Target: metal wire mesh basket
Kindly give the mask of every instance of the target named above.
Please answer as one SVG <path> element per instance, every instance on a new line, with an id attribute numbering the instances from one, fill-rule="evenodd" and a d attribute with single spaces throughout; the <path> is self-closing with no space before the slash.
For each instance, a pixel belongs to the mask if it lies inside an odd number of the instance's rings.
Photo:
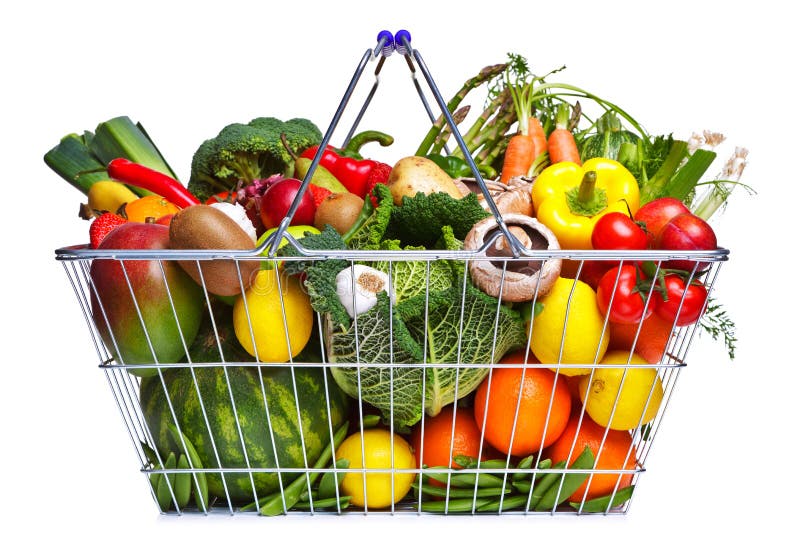
<path id="1" fill-rule="evenodd" d="M 600 317 L 598 339 L 569 328 L 569 309 L 578 309 L 579 273 L 595 262 L 649 262 L 660 272 L 668 261 L 686 260 L 710 292 L 728 251 L 625 251 L 537 250 L 516 243 L 514 255 L 492 259 L 498 270 L 500 289 L 515 269 L 555 260 L 570 262 L 576 276 L 567 279 L 564 318 L 548 334 L 555 349 L 553 360 L 503 358 L 509 353 L 536 354 L 537 296 L 532 300 L 527 321 L 500 299 L 472 293 L 471 266 L 487 259 L 487 250 L 499 239 L 515 240 L 492 205 L 500 231 L 479 250 L 372 251 L 308 249 L 285 232 L 290 216 L 264 245 L 254 251 L 92 250 L 80 245 L 57 250 L 91 332 L 92 341 L 155 502 L 163 513 L 261 513 L 265 515 L 304 513 L 582 514 L 626 513 L 698 326 L 671 325 L 655 358 L 641 361 L 632 348 L 616 351 L 616 359 L 608 359 L 608 317 Z M 412 289 L 417 303 L 414 313 L 384 291 L 372 315 L 358 315 L 345 327 L 328 313 L 308 312 L 302 344 L 295 335 L 298 313 L 294 297 L 306 267 L 332 261 L 345 268 L 379 263 L 389 275 L 387 288 L 394 288 L 394 274 L 411 268 L 422 271 L 422 282 Z M 351 465 L 336 456 L 344 439 L 355 439 L 355 450 L 367 458 L 374 428 L 390 436 L 390 460 L 380 467 Z M 235 265 L 241 294 L 230 299 L 210 293 L 202 275 L 213 261 Z M 327 144 L 367 60 L 388 57 L 386 35 L 375 49 L 367 51 L 322 142 Z M 446 118 L 452 120 L 419 54 L 401 34 L 401 53 L 423 73 Z M 470 414 L 477 432 L 475 455 L 459 454 L 463 413 Z M 189 288 L 178 262 L 195 265 L 202 282 Z M 452 463 L 428 463 L 424 447 L 444 449 Z M 431 273 L 445 265 L 451 275 L 449 288 L 435 286 Z M 285 235 L 297 253 L 277 258 L 275 250 Z M 569 342 L 584 343 L 584 360 L 570 361 Z M 267 329 L 258 307 L 270 305 L 276 311 Z M 605 394 L 599 413 L 592 410 L 590 399 Z M 269 361 L 282 349 L 292 355 L 287 361 Z M 645 325 L 632 325 L 634 347 Z M 501 409 L 489 409 L 493 398 L 506 398 Z M 250 278 L 248 266 L 254 262 L 265 262 Z M 637 400 L 632 403 L 626 383 L 635 385 Z M 359 281 L 351 268 L 348 283 L 354 287 Z M 564 457 L 554 457 L 557 438 Z M 445 289 L 451 297 L 443 306 L 440 296 Z M 114 271 L 111 284 L 100 273 Z M 429 440 L 435 431 L 445 445 Z M 652 286 L 646 300 L 659 298 Z M 317 155 L 304 184 L 319 163 Z M 398 452 L 412 453 L 411 464 Z"/>

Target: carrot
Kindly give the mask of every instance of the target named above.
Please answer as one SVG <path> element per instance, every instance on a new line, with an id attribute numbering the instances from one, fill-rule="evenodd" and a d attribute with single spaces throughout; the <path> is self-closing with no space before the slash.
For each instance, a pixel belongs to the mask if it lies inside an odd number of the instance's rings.
<path id="1" fill-rule="evenodd" d="M 538 118 L 534 116 L 530 116 L 528 122 L 528 133 L 532 138 L 534 142 L 534 158 L 537 158 L 547 150 L 547 139 L 541 123 Z"/>
<path id="2" fill-rule="evenodd" d="M 555 128 L 551 133 L 547 142 L 547 146 L 550 162 L 552 164 L 564 161 L 570 161 L 581 165 L 581 160 L 575 139 L 571 131 L 566 127 L 569 120 L 569 105 L 564 103 L 559 106 L 557 111 L 556 124 Z"/>
<path id="3" fill-rule="evenodd" d="M 534 152 L 534 141 L 531 136 L 523 134 L 516 134 L 510 138 L 505 152 L 500 181 L 506 185 L 512 177 L 518 176 L 526 176 L 533 161 L 532 156 Z"/>
<path id="4" fill-rule="evenodd" d="M 534 151 L 534 140 L 529 134 L 529 126 L 530 112 L 532 105 L 533 84 L 526 81 L 510 83 L 508 72 L 506 74 L 506 82 L 514 104 L 518 123 L 518 132 L 510 138 L 505 153 L 500 178 L 501 183 L 507 184 L 514 176 L 526 176 L 535 158 Z"/>

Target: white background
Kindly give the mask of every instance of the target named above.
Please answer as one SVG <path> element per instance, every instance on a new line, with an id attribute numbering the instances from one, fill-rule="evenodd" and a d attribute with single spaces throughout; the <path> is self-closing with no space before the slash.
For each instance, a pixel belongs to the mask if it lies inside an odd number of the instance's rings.
<path id="1" fill-rule="evenodd" d="M 797 507 L 797 402 L 796 213 L 800 164 L 797 160 L 797 38 L 792 16 L 775 2 L 617 2 L 369 2 L 356 8 L 340 2 L 318 7 L 309 2 L 249 3 L 235 1 L 180 3 L 141 1 L 123 3 L 74 1 L 68 2 L 17 2 L 0 7 L 0 148 L 5 198 L 2 221 L 6 252 L 2 267 L 4 305 L 0 490 L 4 527 L 18 522 L 24 531 L 73 528 L 83 531 L 157 532 L 343 528 L 353 531 L 406 531 L 427 527 L 474 531 L 490 528 L 607 532 L 666 532 L 776 528 Z M 538 73 L 566 64 L 559 79 L 579 85 L 622 105 L 655 133 L 717 130 L 728 136 L 720 161 L 741 144 L 751 151 L 745 179 L 759 194 L 735 193 L 728 210 L 713 221 L 721 244 L 733 251 L 719 278 L 716 293 L 738 325 L 738 357 L 730 362 L 721 343 L 698 339 L 674 395 L 628 514 L 621 517 L 441 518 L 349 516 L 344 518 L 162 517 L 157 512 L 89 340 L 88 331 L 54 249 L 88 240 L 88 224 L 76 216 L 82 196 L 45 167 L 41 156 L 68 132 L 92 129 L 98 122 L 123 113 L 143 123 L 178 173 L 186 180 L 194 148 L 226 124 L 259 116 L 308 117 L 325 129 L 361 55 L 374 44 L 378 30 L 407 28 L 446 97 L 483 66 L 504 61 L 509 50 L 524 54 Z M 428 121 L 414 92 L 404 62 L 395 56 L 387 63 L 378 95 L 363 124 L 395 134 L 395 147 L 375 155 L 389 162 L 415 150 Z"/>

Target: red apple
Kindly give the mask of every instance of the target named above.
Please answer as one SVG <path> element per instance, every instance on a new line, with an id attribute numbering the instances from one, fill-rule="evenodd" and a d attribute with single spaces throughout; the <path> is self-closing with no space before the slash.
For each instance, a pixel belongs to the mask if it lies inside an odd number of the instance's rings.
<path id="1" fill-rule="evenodd" d="M 260 217 L 266 229 L 277 227 L 286 216 L 302 184 L 300 180 L 292 178 L 286 178 L 272 183 L 263 195 L 260 207 Z M 290 223 L 291 226 L 305 225 L 313 226 L 316 209 L 312 193 L 307 189 Z"/>
<path id="2" fill-rule="evenodd" d="M 681 214 L 690 213 L 690 211 L 680 200 L 669 197 L 663 197 L 651 201 L 641 206 L 634 216 L 635 220 L 645 223 L 648 236 L 648 245 L 653 246 L 657 236 L 666 223 L 676 216 Z"/>
<path id="3" fill-rule="evenodd" d="M 685 213 L 676 216 L 669 220 L 660 231 L 656 238 L 655 245 L 657 249 L 672 250 L 713 250 L 717 248 L 717 239 L 712 227 L 704 220 L 691 213 Z M 665 267 L 690 271 L 695 268 L 695 262 L 688 260 L 671 260 L 665 264 Z M 696 266 L 698 271 L 704 269 L 709 263 L 702 262 Z"/>

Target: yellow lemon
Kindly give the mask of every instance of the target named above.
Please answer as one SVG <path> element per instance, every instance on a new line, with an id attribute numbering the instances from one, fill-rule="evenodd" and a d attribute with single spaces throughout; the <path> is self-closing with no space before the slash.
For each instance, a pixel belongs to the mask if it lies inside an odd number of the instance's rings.
<path id="1" fill-rule="evenodd" d="M 598 309 L 595 291 L 583 281 L 560 277 L 546 296 L 539 299 L 544 308 L 533 320 L 531 339 L 531 350 L 540 362 L 551 365 L 564 364 L 592 365 L 604 355 L 608 347 L 609 341 L 608 329 L 604 329 L 604 318 Z M 572 376 L 590 373 L 590 368 L 574 367 L 565 367 L 560 369 L 560 374 Z"/>
<path id="2" fill-rule="evenodd" d="M 365 479 L 362 473 L 348 472 L 342 480 L 343 493 L 351 496 L 351 503 L 355 506 L 366 506 L 371 509 L 385 508 L 401 500 L 410 490 L 415 477 L 414 472 L 391 472 L 392 469 L 416 469 L 415 457 L 409 443 L 395 432 L 393 440 L 390 431 L 383 429 L 368 429 L 363 432 L 363 457 L 361 433 L 357 432 L 347 437 L 336 451 L 336 459 L 345 458 L 349 460 L 349 468 L 361 468 L 382 470 L 366 474 L 366 494 L 364 490 Z"/>
<path id="3" fill-rule="evenodd" d="M 239 296 L 234 304 L 233 313 L 233 321 L 235 334 L 242 347 L 253 356 L 264 362 L 284 362 L 300 353 L 310 339 L 312 331 L 314 313 L 309 298 L 296 277 L 286 275 L 280 270 L 260 270 L 243 297 Z"/>
<path id="4" fill-rule="evenodd" d="M 647 367 L 648 362 L 635 353 L 629 358 L 629 351 L 610 351 L 599 364 L 614 366 L 596 368 L 593 375 L 582 377 L 579 384 L 579 392 L 586 411 L 593 420 L 600 425 L 616 430 L 631 430 L 649 422 L 655 418 L 664 394 L 661 380 L 655 368 Z"/>

